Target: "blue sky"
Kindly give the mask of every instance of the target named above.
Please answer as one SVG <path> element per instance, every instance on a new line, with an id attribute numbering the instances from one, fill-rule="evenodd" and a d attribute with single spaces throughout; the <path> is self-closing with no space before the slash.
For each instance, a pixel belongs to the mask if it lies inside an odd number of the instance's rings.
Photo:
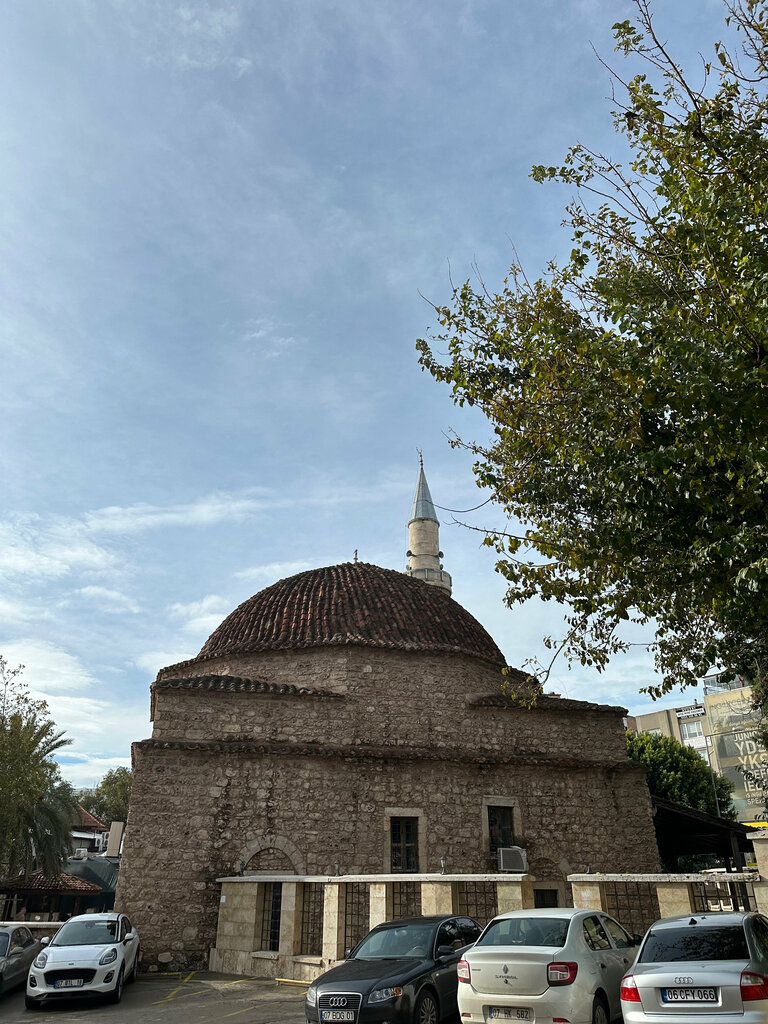
<path id="1" fill-rule="evenodd" d="M 449 449 L 447 431 L 485 439 L 488 426 L 419 370 L 413 344 L 435 321 L 422 295 L 441 303 L 477 263 L 489 287 L 499 286 L 515 247 L 532 275 L 570 247 L 560 223 L 567 192 L 529 180 L 532 163 L 556 163 L 574 141 L 620 153 L 611 129 L 609 77 L 590 47 L 627 72 L 612 51 L 611 24 L 632 10 L 622 0 L 282 0 L 277 4 L 216 0 L 36 0 L 0 6 L 0 294 L 1 370 L 0 651 L 48 701 L 56 721 L 72 739 L 63 772 L 78 785 L 94 784 L 108 768 L 130 763 L 130 742 L 149 736 L 149 685 L 162 665 L 194 656 L 219 620 L 249 595 L 291 573 L 353 558 L 402 570 L 420 447 L 435 503 L 460 510 L 481 502 L 467 455 Z M 446 511 L 441 540 L 456 599 L 483 621 L 514 666 L 542 653 L 541 636 L 560 630 L 557 608 L 533 604 L 508 612 L 491 554 Z M 601 676 L 559 665 L 547 689 L 640 708 L 639 687 L 654 680 L 651 657 L 636 647 Z M 723 32 L 720 0 L 658 0 L 657 17 L 675 53 L 691 67 Z"/>

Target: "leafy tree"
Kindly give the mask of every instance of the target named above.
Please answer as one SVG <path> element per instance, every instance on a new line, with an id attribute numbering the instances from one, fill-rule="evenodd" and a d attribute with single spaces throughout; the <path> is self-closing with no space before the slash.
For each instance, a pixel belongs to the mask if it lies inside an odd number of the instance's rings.
<path id="1" fill-rule="evenodd" d="M 46 702 L 33 700 L 19 678 L 22 666 L 12 670 L 0 655 L 0 877 L 28 873 L 37 867 L 49 876 L 58 874 L 69 851 L 69 838 L 76 807 L 72 788 L 60 778 L 58 765 L 52 760 L 54 754 L 69 742 L 49 718 Z"/>
<path id="2" fill-rule="evenodd" d="M 123 767 L 118 767 L 107 772 L 94 789 L 78 791 L 78 799 L 81 805 L 97 817 L 107 825 L 114 821 L 126 822 L 128 812 L 132 783 L 132 771 Z"/>
<path id="3" fill-rule="evenodd" d="M 719 813 L 722 818 L 735 819 L 736 815 L 731 796 L 733 787 L 730 781 L 718 773 L 711 772 L 707 762 L 693 749 L 682 744 L 673 737 L 642 732 L 638 733 L 627 731 L 627 752 L 629 757 L 646 765 L 649 789 L 653 795 L 711 814 Z"/>
<path id="4" fill-rule="evenodd" d="M 628 619 L 655 628 L 654 654 L 663 682 L 645 689 L 656 697 L 676 684 L 692 685 L 714 665 L 740 671 L 762 684 L 768 667 L 768 101 L 768 15 L 765 0 L 726 0 L 724 8 L 739 51 L 717 42 L 693 85 L 657 34 L 647 0 L 634 0 L 637 20 L 614 25 L 617 52 L 641 64 L 642 72 L 624 81 L 615 71 L 614 125 L 631 152 L 628 165 L 576 144 L 559 167 L 533 167 L 534 180 L 563 182 L 575 191 L 564 220 L 573 235 L 570 256 L 534 281 L 516 263 L 498 294 L 467 282 L 455 288 L 449 305 L 435 307 L 439 326 L 435 336 L 417 343 L 422 367 L 451 387 L 455 401 L 482 409 L 495 434 L 489 443 L 451 440 L 476 454 L 475 475 L 520 530 L 486 532 L 486 543 L 498 552 L 497 570 L 508 580 L 508 605 L 536 596 L 565 605 L 565 636 L 544 641 L 556 653 L 603 670 L 613 654 L 629 646 L 621 630 Z"/>

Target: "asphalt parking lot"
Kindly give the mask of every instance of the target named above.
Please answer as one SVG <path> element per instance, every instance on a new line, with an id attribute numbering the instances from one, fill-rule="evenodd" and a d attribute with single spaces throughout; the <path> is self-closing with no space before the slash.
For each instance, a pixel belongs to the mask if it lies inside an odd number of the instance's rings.
<path id="1" fill-rule="evenodd" d="M 122 1002 L 117 1006 L 94 1000 L 69 1000 L 35 1011 L 26 1011 L 24 1004 L 24 989 L 19 989 L 0 998 L 0 1023 L 5 1024 L 29 1024 L 36 1020 L 46 1020 L 69 1024 L 84 1022 L 99 1024 L 103 1020 L 113 1024 L 128 1022 L 134 1024 L 214 1024 L 225 1021 L 241 1024 L 303 1024 L 304 987 L 205 972 L 193 972 L 186 974 L 140 976 L 136 983 L 125 987 Z"/>

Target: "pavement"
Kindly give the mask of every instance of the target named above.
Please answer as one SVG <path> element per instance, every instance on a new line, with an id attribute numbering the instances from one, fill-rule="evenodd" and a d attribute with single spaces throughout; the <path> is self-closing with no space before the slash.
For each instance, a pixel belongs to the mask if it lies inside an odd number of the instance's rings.
<path id="1" fill-rule="evenodd" d="M 35 1020 L 61 1024 L 100 1024 L 103 1020 L 111 1024 L 217 1024 L 304 1024 L 303 1004 L 306 987 L 201 971 L 182 974 L 141 974 L 136 983 L 125 986 L 122 1002 L 115 1006 L 93 999 L 68 999 L 36 1011 L 26 1011 L 24 1004 L 24 988 L 0 997 L 0 1024 L 31 1024 Z"/>

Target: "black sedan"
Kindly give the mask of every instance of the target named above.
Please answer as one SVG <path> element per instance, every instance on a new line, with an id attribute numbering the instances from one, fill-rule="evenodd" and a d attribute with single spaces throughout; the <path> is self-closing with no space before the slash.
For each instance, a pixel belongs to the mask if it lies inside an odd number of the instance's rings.
<path id="1" fill-rule="evenodd" d="M 370 931 L 343 963 L 327 971 L 313 982 L 308 989 L 305 1006 L 307 1024 L 437 1024 L 440 1018 L 457 1012 L 457 964 L 463 951 L 479 937 L 482 928 L 469 917 L 432 916 L 400 919 L 383 924 Z"/>

